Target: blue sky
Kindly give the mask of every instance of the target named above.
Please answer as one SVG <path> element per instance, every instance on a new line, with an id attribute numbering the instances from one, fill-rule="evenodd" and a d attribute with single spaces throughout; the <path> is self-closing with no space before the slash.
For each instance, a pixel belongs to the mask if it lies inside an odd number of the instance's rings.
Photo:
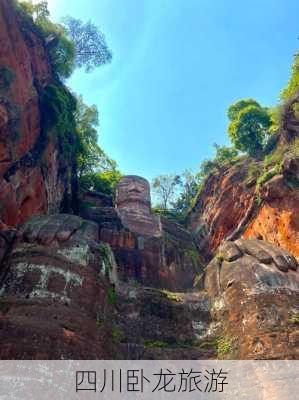
<path id="1" fill-rule="evenodd" d="M 89 74 L 77 70 L 68 83 L 76 92 L 82 94 L 86 103 L 97 105 L 100 113 L 99 143 L 109 155 L 116 160 L 123 173 L 140 175 L 150 179 L 159 174 L 168 173 L 178 173 L 186 169 L 196 170 L 202 160 L 211 157 L 213 153 L 213 143 L 228 144 L 226 110 L 231 103 L 241 98 L 253 97 L 265 106 L 277 103 L 280 90 L 287 82 L 293 57 L 298 48 L 299 25 L 298 21 L 299 9 L 299 0 L 98 0 L 49 0 L 49 7 L 55 21 L 68 14 L 83 20 L 92 20 L 103 32 L 114 55 L 112 64 L 102 67 Z"/>

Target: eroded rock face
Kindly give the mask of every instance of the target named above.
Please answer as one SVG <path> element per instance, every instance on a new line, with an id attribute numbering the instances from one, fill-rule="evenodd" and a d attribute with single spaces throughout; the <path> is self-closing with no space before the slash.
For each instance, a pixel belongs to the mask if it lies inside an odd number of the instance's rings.
<path id="1" fill-rule="evenodd" d="M 142 178 L 134 176 L 123 177 L 118 186 L 116 200 L 116 208 L 99 206 L 98 200 L 89 198 L 89 207 L 84 206 L 81 210 L 81 216 L 99 224 L 100 230 L 100 239 L 110 245 L 113 250 L 119 270 L 119 278 L 125 281 L 135 280 L 149 286 L 162 287 L 174 290 L 192 289 L 195 280 L 200 277 L 203 269 L 202 260 L 197 250 L 190 232 L 178 224 L 152 214 L 150 208 L 150 191 L 148 182 Z"/>
<path id="2" fill-rule="evenodd" d="M 299 99 L 299 91 L 297 94 L 292 97 L 285 105 L 281 117 L 281 129 L 279 137 L 279 142 L 283 145 L 291 143 L 294 139 L 299 137 L 298 109 Z"/>
<path id="3" fill-rule="evenodd" d="M 121 346 L 123 358 L 134 359 L 207 359 L 215 356 L 213 349 L 203 349 L 196 345 L 196 341 L 204 335 L 210 322 L 209 301 L 205 293 L 177 293 L 135 285 L 120 284 L 118 288 L 117 295 L 117 308 L 118 312 L 117 327 L 121 336 Z"/>
<path id="4" fill-rule="evenodd" d="M 245 183 L 248 173 L 249 162 L 245 162 L 231 167 L 224 167 L 216 174 L 211 175 L 206 182 L 205 186 L 201 195 L 192 210 L 189 216 L 189 224 L 195 236 L 200 250 L 207 259 L 209 259 L 224 239 L 233 234 L 239 225 L 245 224 L 251 216 L 255 206 L 254 187 L 247 187 Z"/>
<path id="5" fill-rule="evenodd" d="M 238 240 L 234 242 L 225 242 L 220 248 L 215 259 L 207 266 L 205 281 L 205 287 L 213 302 L 213 312 L 214 318 L 221 326 L 219 334 L 227 345 L 227 357 L 236 358 L 266 358 L 291 359 L 298 358 L 298 345 L 299 333 L 298 329 L 299 301 L 299 276 L 297 260 L 289 253 L 267 242 L 259 240 Z"/>
<path id="6" fill-rule="evenodd" d="M 67 162 L 55 133 L 49 139 L 43 129 L 41 121 L 42 117 L 39 106 L 43 89 L 53 81 L 51 68 L 46 48 L 41 38 L 34 33 L 28 21 L 16 12 L 16 6 L 12 0 L 1 0 L 0 5 L 0 127 L 0 221 L 9 226 L 14 226 L 25 221 L 34 214 L 51 213 L 60 211 L 62 200 L 72 193 L 73 166 Z"/>
<path id="7" fill-rule="evenodd" d="M 73 215 L 59 214 L 59 215 L 35 217 L 28 221 L 17 233 L 17 237 L 9 256 L 1 267 L 0 310 L 0 358 L 58 359 L 99 358 L 109 357 L 109 346 L 111 342 L 105 323 L 109 310 L 107 299 L 108 283 L 104 277 L 108 275 L 105 269 L 110 268 L 103 253 L 103 245 L 98 241 L 98 226 Z"/>
<path id="8" fill-rule="evenodd" d="M 233 166 L 220 168 L 219 173 L 209 176 L 204 189 L 189 216 L 189 223 L 197 242 L 198 247 L 207 260 L 211 258 L 223 240 L 234 240 L 241 237 L 263 239 L 288 250 L 295 256 L 299 257 L 299 216 L 298 165 L 298 160 L 294 157 L 287 157 L 284 161 L 282 174 L 274 177 L 260 188 L 260 193 L 257 195 L 256 178 L 250 178 L 249 172 L 252 161 L 246 160 L 240 162 Z M 263 168 L 262 163 L 255 162 L 255 168 Z"/>
<path id="9" fill-rule="evenodd" d="M 274 177 L 264 185 L 261 191 L 261 196 L 263 203 L 257 211 L 255 216 L 249 223 L 244 232 L 244 238 L 260 238 L 268 241 L 287 250 L 296 257 L 299 257 L 299 192 L 298 188 L 299 176 L 299 158 L 288 157 L 283 161 L 282 174 Z"/>

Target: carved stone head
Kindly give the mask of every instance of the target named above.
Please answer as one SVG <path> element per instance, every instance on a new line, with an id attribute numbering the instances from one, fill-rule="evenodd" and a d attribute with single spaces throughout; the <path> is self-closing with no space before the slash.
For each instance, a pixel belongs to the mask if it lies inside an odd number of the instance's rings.
<path id="1" fill-rule="evenodd" d="M 116 207 L 120 210 L 124 210 L 136 212 L 146 213 L 150 213 L 151 202 L 150 193 L 150 186 L 147 180 L 141 177 L 132 175 L 129 175 L 122 178 L 118 184 L 116 192 Z"/>
<path id="2" fill-rule="evenodd" d="M 151 209 L 150 186 L 147 180 L 138 176 L 130 175 L 122 178 L 117 186 L 116 193 L 116 208 L 124 226 L 128 228 L 131 231 L 143 236 L 160 236 L 161 234 L 160 226 L 158 217 L 151 213 Z"/>

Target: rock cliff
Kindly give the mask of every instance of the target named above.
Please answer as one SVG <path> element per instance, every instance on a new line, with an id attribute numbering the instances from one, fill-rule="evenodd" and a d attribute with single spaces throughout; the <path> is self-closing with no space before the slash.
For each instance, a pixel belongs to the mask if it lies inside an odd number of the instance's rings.
<path id="1" fill-rule="evenodd" d="M 16 10 L 15 4 L 10 0 L 1 0 L 0 5 L 0 223 L 11 226 L 25 222 L 27 218 L 35 214 L 60 212 L 63 201 L 67 202 L 72 192 L 72 182 L 75 178 L 74 172 L 75 166 L 63 150 L 62 144 L 58 132 L 53 129 L 50 135 L 45 126 L 44 116 L 42 111 L 43 99 L 46 88 L 54 83 L 54 79 L 45 43 L 28 20 Z"/>
<path id="2" fill-rule="evenodd" d="M 298 359 L 299 332 L 298 327 L 299 305 L 299 282 L 298 263 L 295 258 L 285 251 L 264 241 L 258 240 L 244 240 L 240 239 L 234 242 L 224 242 L 218 251 L 217 255 L 206 268 L 205 286 L 212 303 L 211 311 L 218 343 L 218 349 L 224 358 L 252 359 Z"/>
<path id="3" fill-rule="evenodd" d="M 283 147 L 283 155 L 272 152 L 270 160 L 260 161 L 244 158 L 232 165 L 222 167 L 209 177 L 189 216 L 189 224 L 185 226 L 154 214 L 151 209 L 150 188 L 146 179 L 136 176 L 123 177 L 117 187 L 115 199 L 96 192 L 81 192 L 77 199 L 76 184 L 75 136 L 73 132 L 55 124 L 55 93 L 60 93 L 72 105 L 69 93 L 52 71 L 46 44 L 32 23 L 19 12 L 12 0 L 0 0 L 0 359 L 211 359 L 215 358 L 298 359 L 299 272 L 298 268 L 299 246 L 299 152 L 295 147 L 299 124 L 294 109 L 296 98 L 285 107 L 281 132 L 275 139 L 275 145 Z M 66 119 L 69 113 L 63 106 L 56 108 Z"/>
<path id="4" fill-rule="evenodd" d="M 117 353 L 111 338 L 111 329 L 110 324 L 112 311 L 108 296 L 109 290 L 108 277 L 113 275 L 113 264 L 109 262 L 109 248 L 99 242 L 97 225 L 72 215 L 60 214 L 56 215 L 32 217 L 18 232 L 5 263 L 1 268 L 0 285 L 0 359 L 89 359 L 110 358 Z"/>
<path id="5" fill-rule="evenodd" d="M 257 183 L 258 179 L 251 171 L 263 171 L 263 163 L 249 159 L 241 160 L 234 165 L 220 168 L 218 172 L 209 176 L 202 191 L 189 215 L 189 224 L 196 238 L 197 245 L 207 260 L 211 258 L 223 240 L 233 240 L 241 237 L 262 239 L 287 249 L 295 256 L 299 257 L 299 222 L 298 218 L 299 212 L 298 170 L 299 156 L 286 154 L 282 162 L 280 172 L 267 181 L 261 187 Z"/>

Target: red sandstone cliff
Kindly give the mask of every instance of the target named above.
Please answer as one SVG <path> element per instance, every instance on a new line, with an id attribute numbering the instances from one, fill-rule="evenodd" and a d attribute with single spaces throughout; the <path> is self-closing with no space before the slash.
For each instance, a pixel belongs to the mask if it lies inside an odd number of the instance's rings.
<path id="1" fill-rule="evenodd" d="M 29 217 L 38 213 L 59 212 L 61 203 L 66 194 L 71 192 L 71 183 L 72 167 L 65 162 L 59 143 L 55 136 L 48 138 L 41 125 L 40 99 L 42 90 L 52 81 L 52 72 L 46 49 L 42 39 L 32 31 L 30 24 L 16 12 L 15 6 L 11 0 L 1 0 L 0 5 L 0 222 L 12 226 L 22 223 Z"/>
<path id="2" fill-rule="evenodd" d="M 285 157 L 281 170 L 257 191 L 256 178 L 248 173 L 252 165 L 261 170 L 262 164 L 249 159 L 221 169 L 209 178 L 189 217 L 190 224 L 197 242 L 197 248 L 189 231 L 175 223 L 162 219 L 160 238 L 143 237 L 123 225 L 109 198 L 101 198 L 94 193 L 84 195 L 89 206 L 81 210 L 81 217 L 59 213 L 64 199 L 71 195 L 74 164 L 65 155 L 57 132 L 48 137 L 40 108 L 43 90 L 54 81 L 46 48 L 42 40 L 15 10 L 11 0 L 0 0 L 0 232 L 3 224 L 14 226 L 26 222 L 16 232 L 4 231 L 0 233 L 0 358 L 85 358 L 128 358 L 171 359 L 223 357 L 228 358 L 298 358 L 298 310 L 298 281 L 297 262 L 290 254 L 266 243 L 271 242 L 286 249 L 295 256 L 299 256 L 299 192 L 299 157 Z M 286 107 L 279 145 L 288 143 L 298 136 L 298 124 L 291 101 Z M 202 254 L 210 258 L 224 239 L 234 240 L 240 236 L 258 238 L 265 241 L 246 241 L 226 242 L 206 269 L 204 290 L 190 291 L 196 277 L 201 288 Z M 28 218 L 38 213 L 55 215 Z M 160 288 L 181 291 L 176 294 Z M 231 354 L 222 354 L 228 347 Z"/>
<path id="3" fill-rule="evenodd" d="M 297 109 L 299 102 L 299 93 L 284 106 L 281 118 L 281 127 L 279 132 L 271 138 L 272 150 L 268 152 L 268 160 L 257 161 L 250 158 L 244 159 L 231 166 L 224 166 L 207 178 L 203 189 L 189 215 L 189 224 L 196 238 L 199 247 L 207 259 L 211 258 L 223 240 L 234 240 L 242 236 L 246 238 L 256 238 L 268 241 L 291 252 L 294 256 L 299 257 L 299 126 L 299 121 Z M 268 177 L 262 184 L 258 184 L 258 178 L 263 174 L 271 173 L 271 168 L 277 168 L 278 172 Z"/>

